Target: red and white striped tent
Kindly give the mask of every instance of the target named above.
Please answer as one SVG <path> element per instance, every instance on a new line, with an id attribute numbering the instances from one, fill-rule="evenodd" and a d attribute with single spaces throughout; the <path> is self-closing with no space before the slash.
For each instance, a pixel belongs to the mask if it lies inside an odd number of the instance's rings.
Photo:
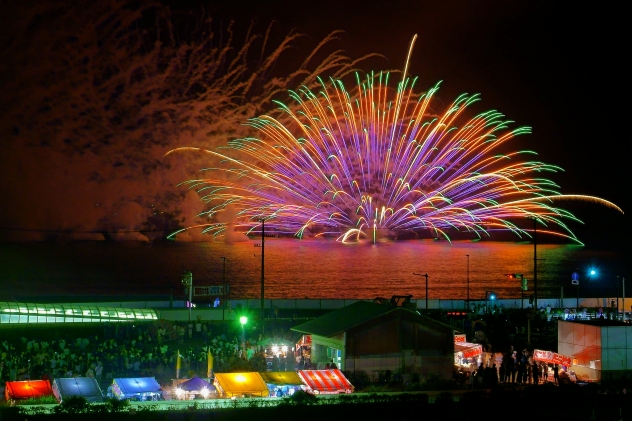
<path id="1" fill-rule="evenodd" d="M 301 379 L 308 389 L 317 394 L 327 394 L 350 393 L 354 392 L 354 387 L 343 374 L 339 369 L 329 369 L 327 370 L 299 370 L 298 373 Z"/>

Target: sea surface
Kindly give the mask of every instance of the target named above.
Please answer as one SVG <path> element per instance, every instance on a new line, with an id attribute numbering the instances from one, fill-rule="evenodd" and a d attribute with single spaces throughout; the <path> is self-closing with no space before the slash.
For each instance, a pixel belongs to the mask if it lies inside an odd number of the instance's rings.
<path id="1" fill-rule="evenodd" d="M 534 246 L 530 243 L 415 240 L 411 241 L 343 244 L 332 240 L 309 240 L 267 238 L 262 249 L 260 239 L 249 242 L 227 244 L 221 241 L 200 243 L 162 241 L 150 243 L 124 242 L 0 243 L 0 301 L 40 301 L 44 297 L 87 296 L 151 296 L 173 294 L 174 298 L 184 298 L 184 289 L 181 283 L 183 272 L 192 271 L 194 286 L 229 284 L 232 298 L 260 298 L 263 250 L 264 256 L 265 299 L 368 299 L 412 294 L 414 299 L 425 299 L 426 278 L 415 274 L 428 274 L 428 299 L 466 299 L 468 282 L 470 287 L 470 299 L 484 299 L 486 291 L 494 291 L 499 298 L 519 298 L 521 293 L 519 281 L 510 279 L 504 274 L 521 273 L 529 280 L 525 298 L 533 292 L 534 266 Z M 564 287 L 564 296 L 616 297 L 620 289 L 620 279 L 626 275 L 630 263 L 621 249 L 599 248 L 574 245 L 538 244 L 536 248 L 538 297 L 559 297 Z M 579 291 L 571 282 L 572 272 L 579 274 Z M 628 283 L 628 296 L 632 294 L 632 283 Z M 596 275 L 589 276 L 590 269 L 596 269 Z"/>

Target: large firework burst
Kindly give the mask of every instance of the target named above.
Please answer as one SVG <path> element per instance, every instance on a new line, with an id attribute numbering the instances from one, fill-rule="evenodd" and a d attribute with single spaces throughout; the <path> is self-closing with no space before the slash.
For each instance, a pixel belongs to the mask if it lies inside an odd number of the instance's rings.
<path id="1" fill-rule="evenodd" d="M 562 169 L 533 159 L 533 151 L 506 152 L 506 144 L 517 136 L 531 132 L 529 127 L 508 128 L 511 123 L 500 112 L 492 110 L 467 118 L 468 107 L 479 99 L 478 95 L 461 95 L 441 114 L 434 113 L 432 105 L 439 83 L 423 94 L 414 93 L 415 79 L 406 76 L 406 68 L 396 88 L 389 88 L 390 73 L 382 72 L 356 78 L 356 87 L 348 91 L 340 79 L 321 80 L 317 91 L 304 87 L 289 93 L 293 101 L 288 106 L 279 102 L 281 117 L 265 115 L 249 120 L 247 124 L 258 130 L 259 137 L 233 140 L 219 151 L 204 151 L 222 159 L 224 166 L 205 170 L 223 172 L 224 176 L 186 181 L 211 207 L 205 212 L 211 222 L 202 226 L 207 233 L 223 234 L 230 224 L 243 231 L 260 231 L 261 222 L 278 234 L 333 236 L 342 241 L 364 237 L 375 238 L 382 232 L 395 237 L 432 235 L 449 239 L 452 232 L 466 232 L 481 237 L 497 230 L 512 231 L 520 237 L 530 234 L 516 223 L 528 217 L 547 227 L 544 231 L 580 242 L 563 221 L 577 219 L 573 214 L 554 205 L 559 199 L 594 201 L 621 211 L 616 205 L 598 197 L 560 194 L 557 184 L 542 176 Z M 229 207 L 234 209 L 234 218 L 216 218 Z"/>

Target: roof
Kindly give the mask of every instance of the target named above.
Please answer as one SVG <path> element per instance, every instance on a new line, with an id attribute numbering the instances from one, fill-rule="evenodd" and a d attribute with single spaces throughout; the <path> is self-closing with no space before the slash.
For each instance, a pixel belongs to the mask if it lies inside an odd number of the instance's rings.
<path id="1" fill-rule="evenodd" d="M 265 383 L 269 384 L 273 384 L 279 386 L 286 386 L 302 385 L 303 382 L 296 372 L 266 372 L 260 374 Z"/>
<path id="2" fill-rule="evenodd" d="M 562 322 L 582 324 L 594 326 L 601 326 L 608 327 L 615 326 L 632 327 L 631 323 L 622 322 L 624 321 L 616 320 L 603 319 L 595 318 L 597 319 L 581 320 L 559 320 Z"/>
<path id="3" fill-rule="evenodd" d="M 160 386 L 154 377 L 146 377 L 142 378 L 115 378 L 113 382 L 112 389 L 113 393 L 117 396 L 123 398 L 135 395 L 135 394 L 152 393 L 158 393 L 162 391 Z"/>
<path id="4" fill-rule="evenodd" d="M 13 399 L 27 399 L 53 395 L 53 393 L 50 382 L 47 380 L 29 380 L 25 381 L 14 381 L 6 382 L 5 387 L 5 396 L 7 401 Z"/>
<path id="5" fill-rule="evenodd" d="M 261 397 L 269 395 L 268 387 L 259 373 L 255 372 L 245 372 L 243 373 L 215 373 L 215 385 L 220 387 L 224 394 L 228 397 L 246 395 L 261 396 Z"/>
<path id="6" fill-rule="evenodd" d="M 314 391 L 327 394 L 344 393 L 350 393 L 355 389 L 341 371 L 337 369 L 330 369 L 328 370 L 299 370 L 298 374 L 308 388 Z"/>
<path id="7" fill-rule="evenodd" d="M 53 393 L 60 402 L 65 398 L 73 396 L 80 396 L 84 397 L 89 401 L 99 401 L 103 398 L 103 394 L 95 378 L 89 377 L 74 377 L 72 378 L 56 378 L 53 382 Z"/>
<path id="8" fill-rule="evenodd" d="M 216 391 L 216 388 L 210 383 L 202 379 L 195 375 L 194 377 L 179 384 L 177 387 L 185 391 L 191 392 L 194 391 L 200 391 L 206 388 L 211 392 Z"/>
<path id="9" fill-rule="evenodd" d="M 302 333 L 310 334 L 314 334 L 325 337 L 331 337 L 348 330 L 353 327 L 392 311 L 398 308 L 366 301 L 358 301 L 354 303 L 326 314 L 315 319 L 310 320 L 297 326 L 291 328 L 291 330 Z"/>
<path id="10" fill-rule="evenodd" d="M 312 334 L 324 337 L 333 337 L 381 316 L 391 313 L 397 313 L 416 320 L 425 324 L 434 325 L 436 328 L 454 331 L 455 329 L 444 323 L 435 320 L 403 307 L 398 307 L 366 301 L 359 301 L 334 311 L 291 328 L 294 331 L 306 334 Z"/>

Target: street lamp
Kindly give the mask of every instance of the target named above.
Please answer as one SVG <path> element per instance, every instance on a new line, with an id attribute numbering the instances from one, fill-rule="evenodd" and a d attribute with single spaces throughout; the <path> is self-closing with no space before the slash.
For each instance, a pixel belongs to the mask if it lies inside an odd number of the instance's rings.
<path id="1" fill-rule="evenodd" d="M 504 275 L 510 279 L 520 279 L 521 283 L 520 287 L 521 289 L 521 306 L 523 310 L 524 308 L 524 291 L 527 290 L 527 279 L 523 277 L 525 276 L 522 274 L 506 274 Z"/>
<path id="2" fill-rule="evenodd" d="M 490 311 L 490 307 L 489 303 L 490 301 L 494 301 L 496 298 L 494 291 L 487 291 L 487 290 L 485 291 L 486 297 L 487 310 L 488 314 Z"/>
<path id="3" fill-rule="evenodd" d="M 469 266 L 469 254 L 466 254 L 467 260 L 467 304 L 468 310 L 469 312 L 470 293 L 470 285 Z"/>
<path id="4" fill-rule="evenodd" d="M 227 304 L 226 301 L 227 296 L 226 279 L 226 257 L 221 257 L 222 260 L 223 258 L 223 274 L 222 278 L 223 288 L 223 297 L 222 320 L 225 320 L 225 312 Z"/>
<path id="5" fill-rule="evenodd" d="M 428 275 L 427 273 L 423 274 L 417 273 L 413 273 L 413 275 L 422 276 L 426 277 L 425 278 L 425 308 L 427 314 L 428 312 Z"/>
<path id="6" fill-rule="evenodd" d="M 622 289 L 622 320 L 625 321 L 625 278 L 623 277 L 617 276 L 617 279 L 621 279 Z"/>
<path id="7" fill-rule="evenodd" d="M 191 321 L 192 301 L 192 289 L 193 287 L 192 274 L 191 272 L 187 272 L 185 271 L 184 275 L 183 273 L 182 284 L 188 289 L 188 293 L 189 299 L 188 297 L 189 317 L 189 321 Z"/>
<path id="8" fill-rule="evenodd" d="M 239 320 L 241 325 L 242 331 L 242 349 L 245 354 L 245 336 L 244 325 L 247 324 L 248 320 L 249 319 L 245 316 L 241 316 Z"/>

